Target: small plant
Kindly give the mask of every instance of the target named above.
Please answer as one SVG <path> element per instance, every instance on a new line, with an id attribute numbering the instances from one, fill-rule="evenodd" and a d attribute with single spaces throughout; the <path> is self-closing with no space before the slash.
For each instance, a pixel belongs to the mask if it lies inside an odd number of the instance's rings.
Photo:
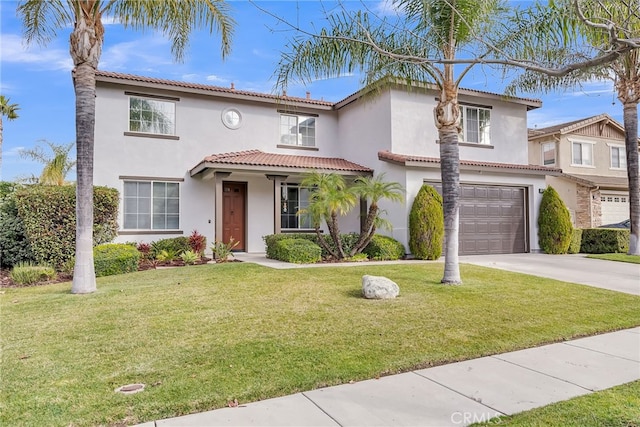
<path id="1" fill-rule="evenodd" d="M 206 247 L 206 237 L 200 234 L 197 230 L 193 230 L 192 234 L 188 238 L 188 243 L 192 251 L 196 254 L 201 258 L 204 256 L 204 252 Z"/>
<path id="2" fill-rule="evenodd" d="M 178 252 L 173 249 L 164 249 L 159 252 L 156 256 L 156 260 L 160 261 L 161 262 L 170 262 L 177 258 L 177 253 Z"/>
<path id="3" fill-rule="evenodd" d="M 94 264 L 96 277 L 106 276 L 129 273 L 137 271 L 141 254 L 134 245 L 126 244 L 104 244 L 94 247 Z"/>
<path id="4" fill-rule="evenodd" d="M 296 263 L 315 263 L 321 260 L 322 249 L 317 244 L 305 239 L 283 239 L 277 241 L 274 246 L 273 252 L 274 258 L 285 262 Z"/>
<path id="5" fill-rule="evenodd" d="M 200 255 L 192 250 L 191 250 L 183 252 L 180 256 L 180 257 L 185 264 L 186 265 L 192 265 L 200 259 Z"/>
<path id="6" fill-rule="evenodd" d="M 361 262 L 368 261 L 368 255 L 364 253 L 360 253 L 346 259 L 346 261 L 351 262 Z"/>
<path id="7" fill-rule="evenodd" d="M 233 256 L 232 250 L 239 244 L 239 241 L 235 241 L 232 236 L 227 244 L 217 240 L 211 248 L 216 261 L 221 263 L 229 261 L 229 256 Z"/>
<path id="8" fill-rule="evenodd" d="M 56 277 L 56 272 L 52 267 L 45 265 L 36 265 L 30 262 L 20 262 L 11 270 L 10 275 L 11 279 L 17 284 L 22 285 L 31 285 L 40 282 L 40 281 L 51 280 Z"/>
<path id="9" fill-rule="evenodd" d="M 173 252 L 175 258 L 180 254 L 191 249 L 189 245 L 188 238 L 184 236 L 179 236 L 181 237 L 170 238 L 158 240 L 151 243 L 151 254 L 153 258 L 157 258 L 158 254 L 165 250 L 171 254 Z"/>
<path id="10" fill-rule="evenodd" d="M 151 245 L 147 243 L 140 243 L 138 244 L 137 245 L 137 250 L 140 252 L 142 259 L 146 260 L 150 260 L 152 259 L 151 250 Z"/>

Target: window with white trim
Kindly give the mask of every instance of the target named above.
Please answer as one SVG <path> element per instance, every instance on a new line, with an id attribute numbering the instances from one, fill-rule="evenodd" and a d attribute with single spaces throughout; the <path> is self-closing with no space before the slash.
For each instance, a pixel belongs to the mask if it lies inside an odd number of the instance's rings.
<path id="1" fill-rule="evenodd" d="M 180 196 L 179 182 L 147 181 L 125 181 L 123 194 L 124 204 L 124 213 L 123 229 L 128 230 L 179 230 Z"/>
<path id="2" fill-rule="evenodd" d="M 129 132 L 136 132 L 163 135 L 175 135 L 175 114 L 176 106 L 175 102 L 163 100 L 133 96 L 129 96 Z"/>
<path id="3" fill-rule="evenodd" d="M 309 189 L 301 187 L 296 184 L 289 184 L 283 183 L 281 186 L 281 229 L 309 229 L 313 228 L 309 213 L 298 214 L 300 210 L 307 209 L 309 205 L 310 193 Z"/>
<path id="4" fill-rule="evenodd" d="M 461 132 L 459 135 L 459 141 L 466 143 L 490 144 L 490 116 L 491 110 L 486 108 L 472 106 L 460 105 L 460 118 Z"/>
<path id="5" fill-rule="evenodd" d="M 556 164 L 556 146 L 555 142 L 550 142 L 542 144 L 542 165 L 547 166 L 551 166 Z"/>
<path id="6" fill-rule="evenodd" d="M 572 142 L 572 165 L 577 166 L 594 166 L 593 157 L 593 144 L 584 142 Z"/>
<path id="7" fill-rule="evenodd" d="M 287 145 L 309 147 L 315 147 L 316 143 L 316 117 L 312 116 L 287 114 L 280 114 L 280 144 Z"/>
<path id="8" fill-rule="evenodd" d="M 611 169 L 626 169 L 627 165 L 626 160 L 626 150 L 624 146 L 610 146 Z"/>

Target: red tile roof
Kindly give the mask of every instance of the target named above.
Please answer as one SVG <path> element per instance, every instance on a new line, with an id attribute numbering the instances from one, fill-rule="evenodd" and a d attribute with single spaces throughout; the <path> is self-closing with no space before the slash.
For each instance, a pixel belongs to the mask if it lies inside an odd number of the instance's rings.
<path id="1" fill-rule="evenodd" d="M 282 102 L 286 101 L 293 102 L 298 102 L 313 105 L 331 107 L 335 104 L 331 102 L 290 96 L 281 96 L 256 92 L 240 90 L 234 88 L 224 87 L 179 81 L 148 77 L 119 73 L 103 71 L 97 70 L 96 77 L 100 80 L 107 81 L 111 79 L 122 81 L 127 81 L 160 85 L 177 88 L 191 90 L 199 90 L 214 93 L 246 96 Z"/>
<path id="2" fill-rule="evenodd" d="M 487 162 L 464 160 L 460 160 L 459 162 L 461 166 L 471 166 L 495 168 L 506 169 L 526 170 L 531 171 L 547 172 L 550 174 L 557 174 L 562 172 L 561 169 L 544 166 L 533 165 Z M 378 156 L 379 160 L 405 165 L 409 162 L 440 164 L 440 158 L 398 154 L 387 151 L 379 151 Z"/>
<path id="3" fill-rule="evenodd" d="M 307 170 L 313 169 L 365 173 L 373 173 L 372 169 L 360 165 L 341 158 L 333 158 L 267 153 L 257 150 L 248 150 L 245 151 L 215 154 L 206 157 L 197 165 L 192 170 L 192 175 L 195 169 L 202 165 L 215 166 L 225 165 L 248 166 L 256 166 L 290 168 Z"/>

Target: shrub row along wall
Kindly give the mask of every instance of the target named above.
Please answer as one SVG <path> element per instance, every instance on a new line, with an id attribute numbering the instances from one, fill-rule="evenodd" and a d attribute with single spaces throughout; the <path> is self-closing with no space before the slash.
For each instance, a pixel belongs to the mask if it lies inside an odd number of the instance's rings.
<path id="1" fill-rule="evenodd" d="M 74 256 L 75 250 L 76 216 L 75 204 L 76 194 L 76 186 L 54 186 L 34 185 L 18 189 L 15 194 L 18 215 L 23 223 L 26 236 L 35 260 L 39 263 L 60 267 Z M 106 243 L 112 241 L 117 235 L 118 190 L 105 187 L 94 187 L 94 244 Z"/>

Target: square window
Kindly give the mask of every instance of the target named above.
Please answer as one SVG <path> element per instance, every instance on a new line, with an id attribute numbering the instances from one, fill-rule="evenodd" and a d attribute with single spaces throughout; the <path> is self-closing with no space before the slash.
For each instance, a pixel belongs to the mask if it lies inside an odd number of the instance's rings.
<path id="1" fill-rule="evenodd" d="M 593 144 L 588 143 L 572 142 L 572 164 L 578 166 L 593 166 Z"/>
<path id="2" fill-rule="evenodd" d="M 124 220 L 123 229 L 128 230 L 150 230 L 163 229 L 175 230 L 179 229 L 179 184 L 174 182 L 144 181 L 125 181 L 123 187 L 123 216 Z"/>
<path id="3" fill-rule="evenodd" d="M 281 114 L 280 119 L 280 143 L 284 145 L 288 145 L 310 147 L 315 147 L 316 143 L 316 117 L 310 116 L 299 115 Z"/>
<path id="4" fill-rule="evenodd" d="M 312 228 L 311 218 L 309 214 L 299 212 L 309 207 L 310 190 L 299 186 L 295 184 L 282 184 L 281 189 L 281 229 L 308 229 Z"/>
<path id="5" fill-rule="evenodd" d="M 166 135 L 175 135 L 175 102 L 131 96 L 129 99 L 129 131 L 136 132 Z"/>

